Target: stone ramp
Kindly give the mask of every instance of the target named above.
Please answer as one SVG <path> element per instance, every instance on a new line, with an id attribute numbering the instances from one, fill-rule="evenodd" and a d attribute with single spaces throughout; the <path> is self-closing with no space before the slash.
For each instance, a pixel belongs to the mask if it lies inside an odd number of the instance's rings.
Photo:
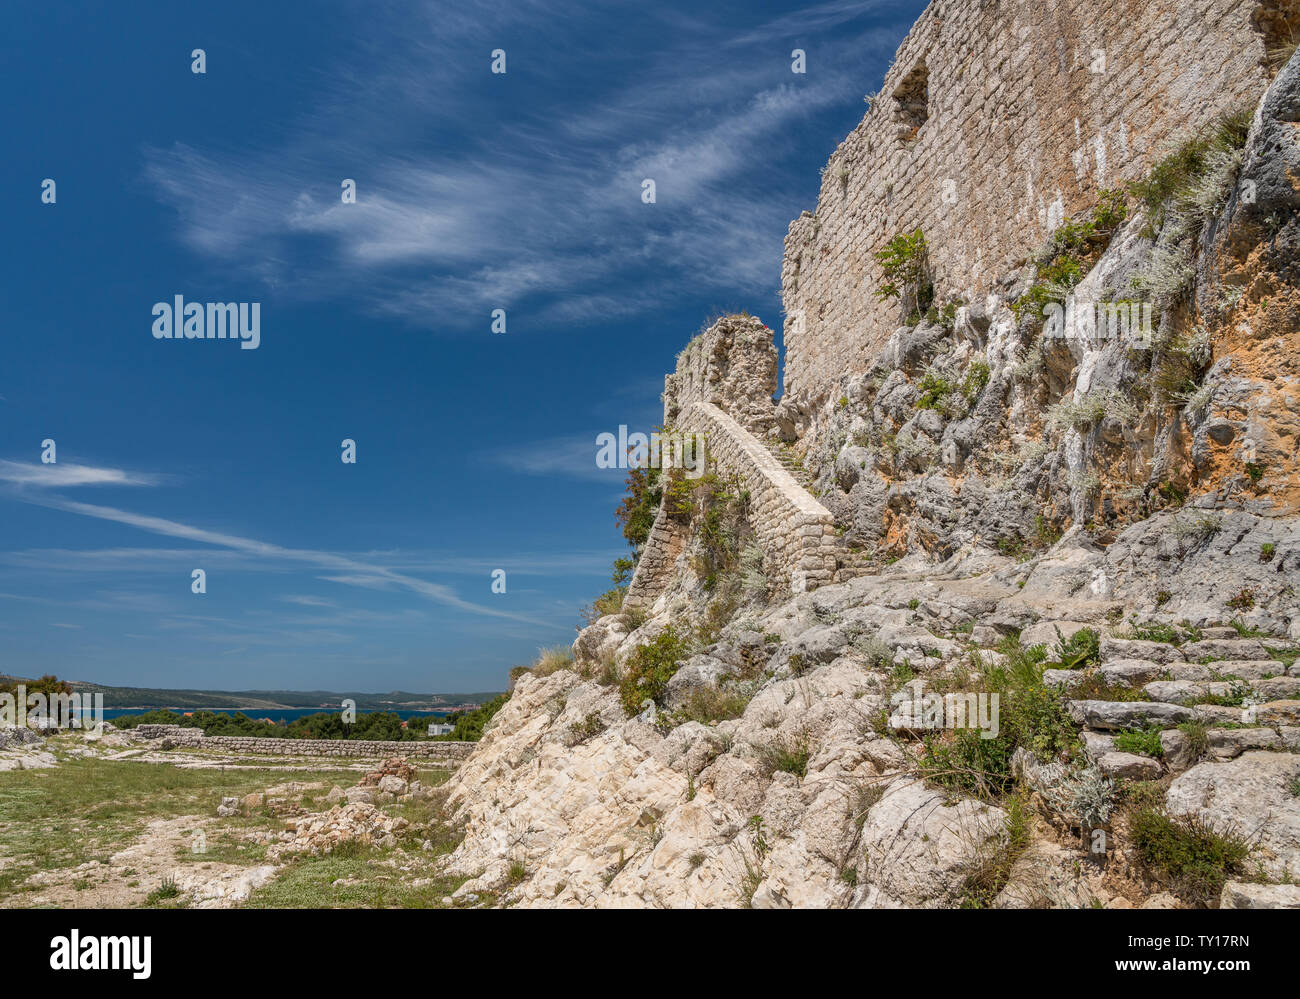
<path id="1" fill-rule="evenodd" d="M 790 470 L 764 444 L 715 404 L 696 400 L 679 411 L 676 430 L 705 435 L 710 463 L 722 475 L 736 478 L 749 493 L 751 522 L 764 558 L 764 569 L 777 593 L 804 592 L 833 581 L 839 549 L 832 514 L 797 480 Z M 673 564 L 685 541 L 684 530 L 660 509 L 627 595 L 633 606 L 654 600 L 671 579 Z"/>

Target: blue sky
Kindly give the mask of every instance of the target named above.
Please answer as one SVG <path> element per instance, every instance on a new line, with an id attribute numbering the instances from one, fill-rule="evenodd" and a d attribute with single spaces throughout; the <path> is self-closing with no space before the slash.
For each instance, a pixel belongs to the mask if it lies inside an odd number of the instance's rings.
<path id="1" fill-rule="evenodd" d="M 858 119 L 923 3 L 745 3 L 434 3 L 8 4 L 0 50 L 10 94 L 4 110 L 0 379 L 0 672 L 168 687 L 472 691 L 502 687 L 509 666 L 530 661 L 537 648 L 572 640 L 580 606 L 607 587 L 611 560 L 627 551 L 612 517 L 624 473 L 595 468 L 595 435 L 658 423 L 663 373 L 710 313 L 745 307 L 779 330 L 781 242 L 790 219 L 815 206 L 819 168 Z M 189 301 L 261 302 L 261 345 L 254 351 L 225 340 L 155 340 L 151 307 L 179 293 Z M 791 73 L 791 49 L 807 50 L 807 74 Z M 506 74 L 490 73 L 492 49 L 506 50 Z M 41 464 L 41 441 L 56 441 L 57 464 Z M 342 179 L 356 180 L 357 203 L 341 203 Z M 496 308 L 507 310 L 507 334 L 489 331 Z M 191 593 L 192 569 L 207 572 L 207 593 Z M 192 49 L 206 50 L 206 74 L 191 73 Z M 656 204 L 641 203 L 642 179 L 656 180 Z M 356 440 L 356 464 L 340 461 L 342 439 Z M 506 570 L 506 594 L 491 593 L 491 571 Z M 43 179 L 56 181 L 56 203 L 41 204 Z"/>

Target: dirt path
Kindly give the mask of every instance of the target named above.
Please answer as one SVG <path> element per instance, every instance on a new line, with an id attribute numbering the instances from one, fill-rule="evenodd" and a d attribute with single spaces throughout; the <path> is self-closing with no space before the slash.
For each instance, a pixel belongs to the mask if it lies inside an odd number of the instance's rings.
<path id="1" fill-rule="evenodd" d="M 142 906 L 167 880 L 174 882 L 183 898 L 189 895 L 191 908 L 229 908 L 239 904 L 256 888 L 273 878 L 278 868 L 270 863 L 247 866 L 215 861 L 178 861 L 178 852 L 193 851 L 197 833 L 207 834 L 208 828 L 218 824 L 213 818 L 191 815 L 149 821 L 140 840 L 112 855 L 107 864 L 95 860 L 73 868 L 38 872 L 27 883 L 41 886 L 37 892 L 16 897 L 23 907 L 93 908 Z"/>

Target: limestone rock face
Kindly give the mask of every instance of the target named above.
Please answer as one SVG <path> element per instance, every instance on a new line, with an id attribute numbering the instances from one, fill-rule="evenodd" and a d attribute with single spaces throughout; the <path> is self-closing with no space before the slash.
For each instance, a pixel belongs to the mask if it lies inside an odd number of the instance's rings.
<path id="1" fill-rule="evenodd" d="M 924 19 L 891 78 L 898 87 L 837 152 L 818 207 L 791 225 L 783 274 L 787 392 L 778 404 L 773 331 L 744 313 L 719 319 L 686 347 L 664 387 L 665 420 L 710 433 L 713 467 L 745 500 L 732 536 L 748 543 L 729 563 L 716 525 L 661 505 L 624 605 L 577 636 L 572 669 L 524 677 L 448 787 L 448 803 L 466 832 L 447 869 L 471 878 L 459 892 L 521 906 L 726 907 L 1104 906 L 1166 908 L 1215 900 L 1180 897 L 1127 834 L 1124 790 L 1142 782 L 1163 789 L 1169 816 L 1236 828 L 1253 846 L 1249 864 L 1273 884 L 1225 886 L 1223 906 L 1291 905 L 1300 856 L 1300 359 L 1300 54 L 1268 82 L 1258 38 L 1226 0 L 1197 1 L 1182 16 L 1238 31 L 1236 44 L 1187 49 L 1232 84 L 1201 105 L 1179 92 L 1175 120 L 1144 121 L 1154 139 L 1182 141 L 1243 100 L 1256 108 L 1252 122 L 1197 175 L 1195 208 L 1101 201 L 1103 162 L 1093 171 L 1080 147 L 1051 151 L 1073 194 L 1038 206 L 1039 223 L 1016 207 L 1014 235 L 950 229 L 964 213 L 997 210 L 987 199 L 940 200 L 918 173 L 894 205 L 884 179 L 942 139 L 939 122 L 905 121 L 874 173 L 871 142 L 883 113 L 917 114 L 918 56 L 942 63 L 949 31 L 969 37 L 962 19 Z M 870 294 L 885 226 L 927 220 L 931 309 L 913 287 L 886 305 Z M 1040 707 L 1042 728 L 961 733 L 952 708 L 994 686 Z M 642 648 L 670 628 L 690 639 L 635 717 L 625 715 L 618 691 Z M 1153 316 L 1130 312 L 1131 329 L 1090 326 L 1081 307 L 1130 303 L 1137 288 Z M 987 772 L 948 763 L 985 737 L 1021 740 Z M 1127 149 L 1104 186 L 1135 180 L 1155 146 Z M 1064 290 L 1041 273 L 1072 242 L 1079 271 Z M 1057 647 L 1085 627 L 1099 632 L 1097 656 L 1067 657 Z M 940 689 L 938 721 L 925 721 L 924 690 Z M 1122 6 L 1126 25 L 1150 16 L 1135 4 Z M 893 710 L 910 696 L 920 714 Z"/>
<path id="2" fill-rule="evenodd" d="M 1006 836 L 1005 813 L 999 808 L 967 800 L 949 804 L 949 798 L 917 781 L 900 781 L 889 788 L 876 806 L 871 809 L 863 834 L 859 857 L 859 876 L 870 871 L 870 881 L 854 895 L 855 908 L 952 907 L 960 904 L 968 875 L 981 859 L 991 856 Z"/>

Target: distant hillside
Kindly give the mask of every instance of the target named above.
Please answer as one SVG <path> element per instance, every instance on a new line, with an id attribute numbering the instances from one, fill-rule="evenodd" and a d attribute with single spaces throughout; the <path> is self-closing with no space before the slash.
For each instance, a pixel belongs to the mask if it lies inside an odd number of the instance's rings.
<path id="1" fill-rule="evenodd" d="M 384 693 L 276 690 L 217 691 L 211 690 L 123 687 L 79 681 L 68 681 L 76 693 L 103 693 L 105 708 L 194 708 L 277 709 L 338 709 L 345 698 L 354 699 L 358 711 L 408 710 L 413 711 L 440 711 L 455 706 L 483 704 L 501 692 L 485 692 L 436 694 L 395 691 Z M 0 683 L 16 681 L 20 678 L 0 674 Z"/>

